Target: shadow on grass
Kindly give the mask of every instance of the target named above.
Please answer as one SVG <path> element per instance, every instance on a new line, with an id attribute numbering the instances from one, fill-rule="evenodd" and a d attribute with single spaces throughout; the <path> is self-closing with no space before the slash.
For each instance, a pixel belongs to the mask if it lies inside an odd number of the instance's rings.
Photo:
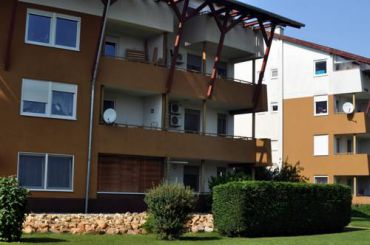
<path id="1" fill-rule="evenodd" d="M 354 210 L 353 208 L 352 213 L 352 217 L 361 218 L 370 218 L 370 215 L 369 215 L 366 213 L 360 210 Z"/>
<path id="2" fill-rule="evenodd" d="M 344 228 L 343 232 L 351 232 L 362 231 L 367 230 L 369 229 L 358 227 L 348 227 Z"/>
<path id="3" fill-rule="evenodd" d="M 67 242 L 67 240 L 61 239 L 52 238 L 44 237 L 34 237 L 30 238 L 22 238 L 21 241 L 23 243 L 54 243 Z"/>
<path id="4" fill-rule="evenodd" d="M 222 239 L 220 237 L 212 236 L 199 237 L 191 236 L 185 236 L 187 237 L 182 237 L 178 240 L 185 241 L 211 241 L 218 240 Z"/>

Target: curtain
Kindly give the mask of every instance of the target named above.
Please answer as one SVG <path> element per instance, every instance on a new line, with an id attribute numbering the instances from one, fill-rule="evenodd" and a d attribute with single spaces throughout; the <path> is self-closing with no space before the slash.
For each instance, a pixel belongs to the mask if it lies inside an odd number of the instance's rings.
<path id="1" fill-rule="evenodd" d="M 50 154 L 48 159 L 47 182 L 47 188 L 52 189 L 72 189 L 72 157 L 60 156 L 50 156 Z"/>
<path id="2" fill-rule="evenodd" d="M 67 92 L 55 91 L 53 89 L 52 94 L 52 115 L 69 116 L 73 116 L 74 93 Z"/>
<path id="3" fill-rule="evenodd" d="M 44 187 L 44 176 L 45 160 L 45 156 L 37 156 L 25 155 L 21 155 L 19 161 L 19 177 L 18 175 L 19 181 L 21 186 L 29 188 L 39 189 L 43 189 Z"/>

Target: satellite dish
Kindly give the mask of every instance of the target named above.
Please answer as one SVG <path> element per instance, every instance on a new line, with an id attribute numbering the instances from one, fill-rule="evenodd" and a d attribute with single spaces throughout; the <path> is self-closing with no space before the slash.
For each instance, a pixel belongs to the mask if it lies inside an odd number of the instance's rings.
<path id="1" fill-rule="evenodd" d="M 347 102 L 343 104 L 342 109 L 346 114 L 352 114 L 354 111 L 354 105 L 352 103 L 348 102 Z"/>
<path id="2" fill-rule="evenodd" d="M 114 123 L 115 122 L 117 118 L 117 114 L 115 110 L 111 108 L 110 108 L 106 110 L 105 110 L 103 114 L 103 119 L 105 123 L 110 124 Z"/>

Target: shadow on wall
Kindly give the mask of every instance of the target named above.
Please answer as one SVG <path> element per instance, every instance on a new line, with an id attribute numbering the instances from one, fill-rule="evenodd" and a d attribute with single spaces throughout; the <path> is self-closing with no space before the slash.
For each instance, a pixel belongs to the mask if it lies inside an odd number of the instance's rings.
<path id="1" fill-rule="evenodd" d="M 0 101 L 3 100 L 9 104 L 13 104 L 14 105 L 17 100 L 17 98 L 14 92 L 9 86 L 5 80 L 3 76 L 0 75 Z"/>
<path id="2" fill-rule="evenodd" d="M 256 141 L 256 161 L 257 165 L 271 164 L 272 160 L 271 155 L 271 145 L 270 140 L 265 139 L 261 139 L 258 141 Z M 261 144 L 262 141 L 262 146 Z"/>

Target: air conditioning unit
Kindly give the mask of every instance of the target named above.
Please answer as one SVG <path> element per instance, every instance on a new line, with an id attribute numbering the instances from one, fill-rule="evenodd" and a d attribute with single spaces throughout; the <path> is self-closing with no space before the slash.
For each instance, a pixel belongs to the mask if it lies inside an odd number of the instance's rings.
<path id="1" fill-rule="evenodd" d="M 171 115 L 170 118 L 170 127 L 180 127 L 181 125 L 180 119 L 181 121 L 181 119 L 179 115 Z"/>
<path id="2" fill-rule="evenodd" d="M 175 102 L 171 102 L 173 103 L 170 103 L 170 114 L 172 114 L 176 115 L 180 114 L 180 107 L 179 103 Z"/>

